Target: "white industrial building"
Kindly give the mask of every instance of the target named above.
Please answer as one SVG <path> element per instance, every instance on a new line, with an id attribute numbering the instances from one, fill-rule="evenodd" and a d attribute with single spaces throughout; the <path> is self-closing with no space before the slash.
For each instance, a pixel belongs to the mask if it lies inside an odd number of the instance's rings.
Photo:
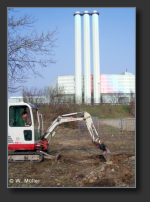
<path id="1" fill-rule="evenodd" d="M 108 75 L 104 74 L 100 75 L 100 83 L 99 87 L 101 92 L 100 97 L 99 104 L 100 102 L 105 103 L 115 103 L 130 102 L 135 96 L 135 75 L 132 75 L 134 74 L 127 72 L 125 72 L 119 75 Z M 75 101 L 75 76 L 73 75 L 68 75 L 66 76 L 58 76 L 54 81 L 50 83 L 49 87 L 53 88 L 54 89 L 63 89 L 62 91 L 66 98 L 66 102 L 68 97 L 72 99 L 72 101 Z M 91 98 L 86 98 L 91 100 L 88 101 L 88 103 L 94 102 L 93 91 L 93 75 L 91 75 L 91 83 L 90 81 L 91 87 Z M 82 76 L 82 97 L 81 99 L 83 103 L 84 101 L 84 76 Z M 57 96 L 55 100 L 57 101 Z"/>
<path id="2" fill-rule="evenodd" d="M 46 96 L 40 96 L 42 97 L 37 96 L 25 97 L 25 98 L 24 100 L 23 96 L 18 96 L 14 97 L 11 97 L 8 99 L 8 103 L 13 103 L 26 102 L 31 103 L 42 104 L 46 104 L 50 102 L 50 99 L 45 97 Z"/>
<path id="3" fill-rule="evenodd" d="M 11 97 L 8 99 L 8 103 L 14 103 L 23 102 L 23 97 L 22 96 L 19 96 L 15 97 Z"/>

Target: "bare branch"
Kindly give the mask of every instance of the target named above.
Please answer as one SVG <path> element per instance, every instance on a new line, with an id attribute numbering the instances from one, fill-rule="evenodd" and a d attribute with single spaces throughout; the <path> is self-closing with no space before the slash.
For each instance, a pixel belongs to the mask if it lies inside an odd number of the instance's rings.
<path id="1" fill-rule="evenodd" d="M 36 21 L 34 17 L 31 15 L 26 14 L 18 19 L 17 18 L 16 20 L 14 15 L 9 16 L 13 10 L 14 9 L 8 9 L 8 90 L 9 92 L 13 92 L 17 91 L 17 87 L 18 83 L 23 83 L 27 81 L 30 77 L 28 76 L 31 75 L 37 76 L 43 78 L 43 75 L 39 72 L 36 69 L 37 66 L 44 67 L 50 67 L 50 64 L 53 64 L 57 62 L 54 58 L 54 48 L 57 47 L 56 44 L 57 38 L 54 37 L 58 34 L 57 28 L 53 31 L 52 32 L 48 31 L 45 35 L 43 31 L 40 35 L 37 34 L 35 30 L 34 30 L 29 34 L 23 34 L 22 30 L 26 29 L 27 27 L 31 28 Z M 19 91 L 20 87 L 19 85 L 18 89 Z M 12 90 L 15 89 L 14 91 Z"/>

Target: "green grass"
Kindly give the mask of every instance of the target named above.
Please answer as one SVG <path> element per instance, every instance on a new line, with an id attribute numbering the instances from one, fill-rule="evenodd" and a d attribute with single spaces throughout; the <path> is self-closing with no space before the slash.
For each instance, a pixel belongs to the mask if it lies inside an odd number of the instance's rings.
<path id="1" fill-rule="evenodd" d="M 130 105 L 125 105 L 127 106 L 121 105 L 123 106 L 119 105 L 121 106 L 88 106 L 82 107 L 83 112 L 84 111 L 87 111 L 89 113 L 93 116 L 99 117 L 99 119 L 100 119 L 117 118 L 122 116 L 123 117 L 128 117 L 132 116 L 130 114 Z"/>
<path id="2" fill-rule="evenodd" d="M 83 106 L 75 105 L 66 105 L 66 106 L 61 105 L 59 106 L 49 106 L 49 107 L 44 106 L 40 106 L 39 110 L 43 115 L 43 119 L 44 117 L 48 120 L 49 118 L 49 120 L 55 117 L 55 118 L 59 115 L 70 113 L 83 111 L 87 111 L 92 116 L 99 117 L 99 119 L 119 118 L 122 116 L 122 118 L 127 117 L 131 117 L 131 109 L 130 105 L 124 105 L 112 106 L 114 105 L 106 106 L 91 106 L 81 105 Z"/>

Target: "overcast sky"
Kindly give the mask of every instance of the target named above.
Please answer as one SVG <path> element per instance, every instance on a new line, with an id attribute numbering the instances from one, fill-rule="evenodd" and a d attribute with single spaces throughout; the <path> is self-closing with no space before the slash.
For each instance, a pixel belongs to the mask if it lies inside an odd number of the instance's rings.
<path id="1" fill-rule="evenodd" d="M 120 74 L 123 72 L 127 71 L 135 74 L 135 20 L 135 15 L 136 9 L 127 7 L 128 8 L 111 8 L 91 7 L 85 8 L 81 7 L 75 8 L 76 7 L 66 8 L 27 8 L 15 8 L 15 10 L 20 12 L 15 12 L 16 17 L 24 16 L 22 15 L 27 14 L 33 14 L 38 21 L 35 24 L 35 28 L 40 35 L 43 30 L 46 34 L 47 30 L 52 31 L 57 27 L 59 32 L 57 36 L 58 40 L 55 44 L 59 46 L 54 49 L 55 54 L 55 58 L 58 62 L 55 64 L 50 65 L 50 67 L 43 69 L 38 68 L 38 71 L 44 75 L 44 79 L 31 77 L 24 85 L 24 86 L 29 88 L 34 87 L 42 88 L 48 85 L 55 79 L 59 76 L 68 75 L 75 75 L 75 21 L 73 14 L 77 11 L 83 12 L 87 11 L 91 12 L 96 9 L 99 13 L 99 31 L 100 53 L 100 74 Z M 93 73 L 92 66 L 92 31 L 91 34 L 91 73 Z M 23 94 L 20 92 L 12 94 L 8 93 L 8 98 L 12 96 L 20 96 Z M 82 75 L 84 71 L 83 50 L 83 45 L 82 48 Z M 83 26 L 82 27 L 82 44 L 83 42 Z M 92 29 L 92 24 L 90 20 L 90 25 Z M 83 25 L 83 19 L 81 24 Z"/>

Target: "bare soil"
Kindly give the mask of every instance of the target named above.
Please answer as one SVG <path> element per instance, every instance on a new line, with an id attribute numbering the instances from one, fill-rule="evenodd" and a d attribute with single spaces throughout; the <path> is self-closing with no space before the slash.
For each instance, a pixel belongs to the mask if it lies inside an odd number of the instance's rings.
<path id="1" fill-rule="evenodd" d="M 100 120 L 100 124 L 105 125 L 111 125 L 111 126 L 119 128 L 119 119 L 118 118 L 116 119 L 110 119 L 112 120 L 108 119 L 102 119 Z"/>
<path id="2" fill-rule="evenodd" d="M 106 187 L 135 187 L 135 133 L 127 132 L 119 133 L 121 132 L 106 132 L 100 135 L 102 143 L 103 141 L 111 152 L 111 160 L 107 162 L 105 160 L 103 157 L 103 151 L 95 147 L 92 143 L 91 138 L 88 132 L 79 133 L 77 129 L 68 129 L 61 127 L 57 134 L 55 136 L 51 141 L 49 147 L 50 154 L 55 155 L 61 152 L 61 156 L 59 160 L 51 160 L 45 159 L 40 163 L 27 162 L 19 163 L 8 163 L 8 187 L 99 187 L 97 188 Z"/>

